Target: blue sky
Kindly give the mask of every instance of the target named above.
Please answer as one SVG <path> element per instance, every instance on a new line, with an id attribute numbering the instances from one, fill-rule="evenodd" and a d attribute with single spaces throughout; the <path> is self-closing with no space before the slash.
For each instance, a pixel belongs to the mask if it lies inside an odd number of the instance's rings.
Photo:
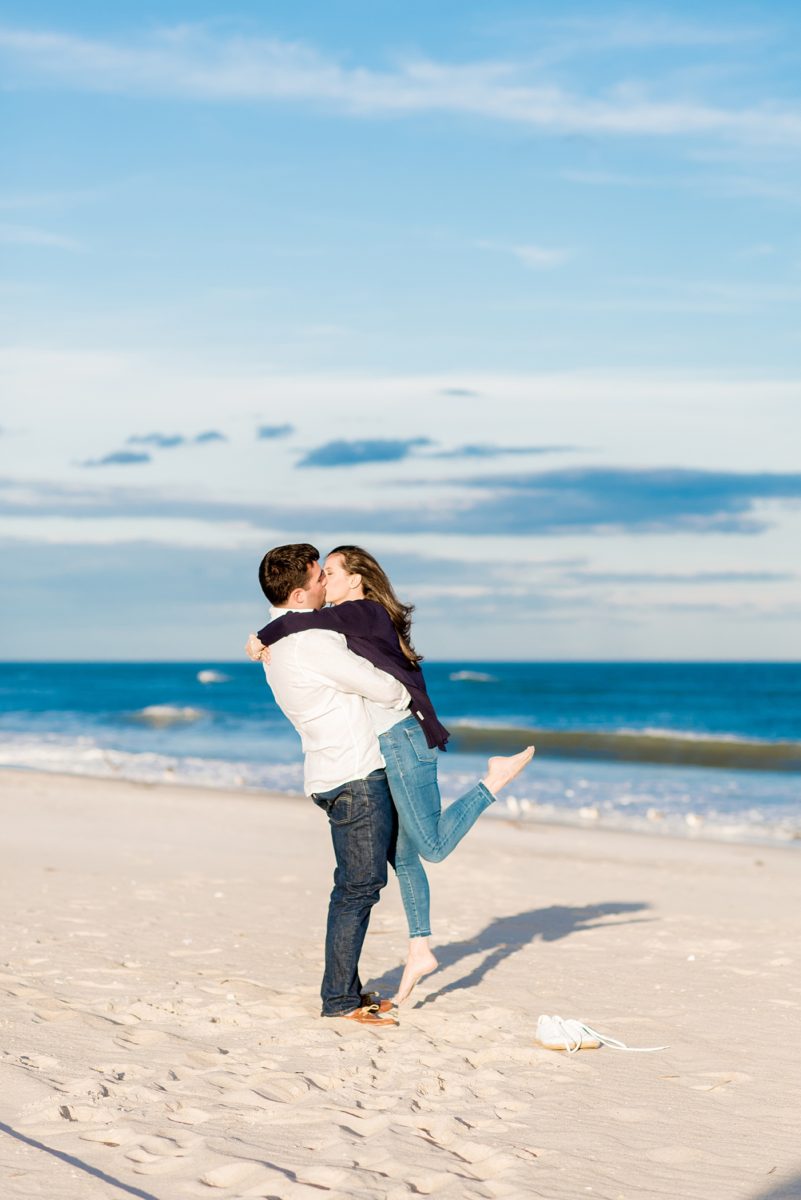
<path id="1" fill-rule="evenodd" d="M 0 519 L 3 658 L 231 658 L 264 614 L 254 566 L 271 543 L 362 541 L 387 563 L 403 595 L 417 603 L 418 645 L 431 658 L 798 658 L 801 651 L 800 533 L 801 15 L 791 3 L 616 5 L 509 3 L 101 4 L 0 3 L 0 70 L 5 169 L 0 187 Z"/>

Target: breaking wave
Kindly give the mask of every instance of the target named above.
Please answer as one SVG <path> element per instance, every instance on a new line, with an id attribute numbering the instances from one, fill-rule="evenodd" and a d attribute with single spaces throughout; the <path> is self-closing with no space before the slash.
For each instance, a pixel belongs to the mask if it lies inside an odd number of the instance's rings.
<path id="1" fill-rule="evenodd" d="M 204 669 L 197 672 L 196 678 L 201 684 L 205 685 L 226 683 L 231 681 L 231 676 L 212 669 Z"/>
<path id="2" fill-rule="evenodd" d="M 183 706 L 168 704 L 158 704 L 145 707 L 131 714 L 131 719 L 137 722 L 160 728 L 175 725 L 193 723 L 210 715 L 206 710 L 190 706 Z"/>
<path id="3" fill-rule="evenodd" d="M 555 757 L 569 759 L 701 767 L 725 769 L 783 772 L 801 772 L 801 742 L 753 740 L 724 735 L 701 735 L 658 730 L 620 731 L 563 730 L 457 724 L 451 727 L 451 747 L 461 753 L 513 752 L 528 744 L 535 744 L 538 757 Z"/>

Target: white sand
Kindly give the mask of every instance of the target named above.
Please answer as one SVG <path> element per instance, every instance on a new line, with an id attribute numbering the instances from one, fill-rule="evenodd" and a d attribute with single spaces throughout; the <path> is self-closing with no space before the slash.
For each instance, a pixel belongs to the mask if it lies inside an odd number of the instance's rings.
<path id="1" fill-rule="evenodd" d="M 797 848 L 753 848 L 483 820 L 448 862 L 431 870 L 437 948 L 442 964 L 395 1030 L 378 1032 L 318 1017 L 322 942 L 332 863 L 326 820 L 308 801 L 7 772 L 0 773 L 4 931 L 0 959 L 0 1121 L 29 1142 L 0 1129 L 0 1196 L 76 1200 L 133 1196 L 170 1200 L 194 1196 L 393 1199 L 406 1196 L 730 1200 L 801 1196 L 801 859 Z M 533 1044 L 539 1012 L 579 1016 L 633 1045 L 670 1044 L 659 1054 L 626 1054 L 604 1049 L 567 1057 Z M 404 951 L 404 925 L 394 880 L 374 916 L 362 963 L 371 983 L 392 992 Z"/>

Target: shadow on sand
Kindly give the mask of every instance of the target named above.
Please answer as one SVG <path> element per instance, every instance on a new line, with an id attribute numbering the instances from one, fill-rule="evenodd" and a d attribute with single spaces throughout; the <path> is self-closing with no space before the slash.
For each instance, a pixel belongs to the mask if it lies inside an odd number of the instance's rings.
<path id="1" fill-rule="evenodd" d="M 607 918 L 642 912 L 650 907 L 646 902 L 610 902 L 584 906 L 551 906 L 495 919 L 476 937 L 436 947 L 436 953 L 441 970 L 452 967 L 464 959 L 480 954 L 485 955 L 469 972 L 418 1002 L 418 1009 L 449 993 L 475 987 L 495 968 L 522 948 L 538 939 L 547 942 L 559 940 L 577 932 L 599 927 L 648 921 L 648 917 L 630 917 L 625 920 L 608 922 Z M 402 964 L 372 983 L 370 987 L 388 994 L 396 990 L 402 974 Z"/>
<path id="2" fill-rule="evenodd" d="M 159 1200 L 151 1193 L 122 1181 L 78 1157 L 48 1145 L 17 1130 L 3 1122 L 0 1122 L 0 1132 L 31 1148 L 41 1151 L 74 1169 L 81 1171 L 87 1176 L 98 1180 L 124 1194 L 135 1197 L 139 1200 Z"/>
<path id="3" fill-rule="evenodd" d="M 779 1182 L 768 1190 L 754 1193 L 750 1200 L 801 1200 L 801 1174 L 797 1174 Z"/>

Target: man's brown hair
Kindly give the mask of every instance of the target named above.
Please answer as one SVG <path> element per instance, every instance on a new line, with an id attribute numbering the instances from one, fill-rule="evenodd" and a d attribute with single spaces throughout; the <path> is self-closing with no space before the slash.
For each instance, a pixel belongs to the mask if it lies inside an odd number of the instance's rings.
<path id="1" fill-rule="evenodd" d="M 292 544 L 274 548 L 265 555 L 259 566 L 259 583 L 269 602 L 274 605 L 284 605 L 293 590 L 306 587 L 310 565 L 319 560 L 319 551 L 311 544 Z"/>

